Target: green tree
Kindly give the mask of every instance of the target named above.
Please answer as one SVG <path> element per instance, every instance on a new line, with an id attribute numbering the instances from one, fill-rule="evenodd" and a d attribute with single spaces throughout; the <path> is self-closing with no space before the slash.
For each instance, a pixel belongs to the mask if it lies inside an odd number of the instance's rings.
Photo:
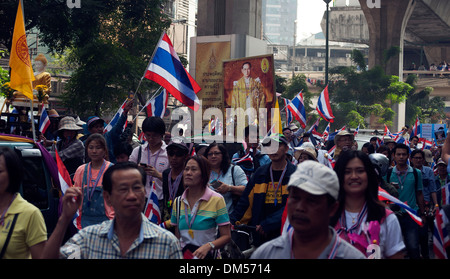
<path id="1" fill-rule="evenodd" d="M 82 0 L 81 8 L 68 8 L 66 0 L 24 0 L 25 17 L 27 30 L 35 26 L 40 32 L 40 39 L 50 50 L 54 54 L 60 54 L 67 53 L 66 61 L 74 71 L 63 96 L 63 104 L 82 117 L 94 114 L 100 116 L 107 111 L 114 112 L 126 97 L 129 92 L 136 89 L 162 32 L 170 27 L 170 20 L 161 10 L 166 0 Z M 10 44 L 17 5 L 17 0 L 7 0 L 0 4 L 1 17 L 0 22 L 7 22 L 0 34 L 0 43 Z M 144 99 L 158 87 L 155 83 L 146 80 L 142 85 L 139 91 L 144 94 Z"/>
<path id="2" fill-rule="evenodd" d="M 400 82 L 397 76 L 386 75 L 382 66 L 376 66 L 369 70 L 366 69 L 366 65 L 364 57 L 361 52 L 357 50 L 353 50 L 352 55 L 352 59 L 356 66 L 344 67 L 337 67 L 330 69 L 330 75 L 336 77 L 337 81 L 329 84 L 329 89 L 332 108 L 335 119 L 334 125 L 338 128 L 347 125 L 354 128 L 358 127 L 363 128 L 368 127 L 364 120 L 372 114 L 379 116 L 379 122 L 387 125 L 391 125 L 395 114 L 390 107 L 394 104 L 405 101 L 408 95 L 413 89 L 411 85 L 404 82 Z M 386 60 L 394 55 L 395 49 L 386 53 Z"/>
<path id="3" fill-rule="evenodd" d="M 445 119 L 445 105 L 444 101 L 442 97 L 435 97 L 431 98 L 430 95 L 434 89 L 431 87 L 427 87 L 417 92 L 417 82 L 418 78 L 417 75 L 408 75 L 406 83 L 410 84 L 413 88 L 409 93 L 407 97 L 406 106 L 406 124 L 412 126 L 415 120 L 418 116 L 422 123 L 436 123 L 440 120 Z"/>

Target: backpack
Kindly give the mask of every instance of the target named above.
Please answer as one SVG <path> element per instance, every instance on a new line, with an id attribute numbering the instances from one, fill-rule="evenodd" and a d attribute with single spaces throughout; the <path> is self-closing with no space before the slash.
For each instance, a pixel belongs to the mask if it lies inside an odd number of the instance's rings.
<path id="1" fill-rule="evenodd" d="M 400 206 L 393 204 L 389 206 L 391 210 L 395 213 L 397 217 L 401 217 L 404 213 L 403 211 L 402 213 Z M 415 187 L 415 191 L 417 191 L 418 187 L 418 176 L 417 169 L 413 168 L 413 172 L 415 183 L 414 182 Z M 389 168 L 387 171 L 386 180 L 387 184 L 393 185 L 390 182 L 390 178 L 393 170 L 393 168 Z M 393 187 L 395 186 L 391 186 Z"/>

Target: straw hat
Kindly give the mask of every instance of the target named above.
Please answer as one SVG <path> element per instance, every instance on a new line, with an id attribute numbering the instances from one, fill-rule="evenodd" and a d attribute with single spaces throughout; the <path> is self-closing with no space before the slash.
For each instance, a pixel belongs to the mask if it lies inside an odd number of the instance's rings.
<path id="1" fill-rule="evenodd" d="M 76 121 L 73 117 L 67 116 L 60 120 L 59 127 L 58 131 L 65 130 L 72 130 L 76 131 L 81 130 L 83 129 L 77 125 L 76 126 Z"/>

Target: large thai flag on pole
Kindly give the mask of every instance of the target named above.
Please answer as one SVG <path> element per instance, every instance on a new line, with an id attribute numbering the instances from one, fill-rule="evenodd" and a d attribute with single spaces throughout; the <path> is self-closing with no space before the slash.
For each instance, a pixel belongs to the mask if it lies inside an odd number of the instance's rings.
<path id="1" fill-rule="evenodd" d="M 43 135 L 47 129 L 50 125 L 50 120 L 47 112 L 45 108 L 44 107 L 44 103 L 42 106 L 41 116 L 39 122 L 39 130 Z"/>
<path id="2" fill-rule="evenodd" d="M 300 91 L 289 103 L 287 107 L 292 113 L 294 117 L 300 124 L 303 129 L 306 127 L 306 115 L 302 91 Z"/>
<path id="3" fill-rule="evenodd" d="M 169 38 L 165 32 L 163 35 L 156 47 L 154 54 L 146 70 L 144 77 L 157 83 L 163 87 L 178 100 L 182 103 L 195 111 L 197 111 L 199 107 L 199 100 L 196 94 L 202 89 L 200 87 L 183 66 Z"/>
<path id="4" fill-rule="evenodd" d="M 155 116 L 162 118 L 164 117 L 165 111 L 167 107 L 168 101 L 168 94 L 166 90 L 167 89 L 163 89 L 161 93 L 157 96 L 156 97 L 149 100 L 146 104 L 147 115 L 148 117 Z"/>
<path id="5" fill-rule="evenodd" d="M 150 221 L 158 225 L 161 223 L 160 209 L 159 208 L 158 198 L 156 194 L 156 188 L 154 180 L 152 185 L 151 192 L 147 201 L 147 204 L 145 209 L 144 214 Z"/>
<path id="6" fill-rule="evenodd" d="M 328 89 L 328 85 L 327 85 L 320 95 L 318 101 L 316 108 L 316 109 L 320 116 L 326 120 L 327 121 L 333 123 L 334 121 L 334 116 L 332 113 L 331 107 L 329 99 Z"/>

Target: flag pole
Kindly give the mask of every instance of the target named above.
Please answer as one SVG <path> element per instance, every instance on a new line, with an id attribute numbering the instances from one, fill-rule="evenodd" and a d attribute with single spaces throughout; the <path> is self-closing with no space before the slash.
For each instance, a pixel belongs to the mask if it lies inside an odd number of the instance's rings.
<path id="1" fill-rule="evenodd" d="M 148 64 L 147 65 L 141 78 L 138 84 L 138 86 L 135 92 L 136 95 L 139 89 L 143 79 L 144 79 L 146 73 L 149 66 L 153 60 L 154 57 L 156 53 L 157 47 L 155 47 L 151 57 Z M 163 31 L 158 42 L 159 43 L 162 39 L 165 34 L 165 31 Z"/>
<path id="2" fill-rule="evenodd" d="M 146 104 L 150 101 L 154 99 L 156 94 L 159 92 L 162 87 L 161 85 L 158 89 L 146 103 Z M 146 105 L 144 105 L 141 109 L 136 115 L 132 121 L 134 122 L 135 120 L 139 115 L 146 107 Z"/>
<path id="3" fill-rule="evenodd" d="M 33 140 L 36 141 L 36 135 L 35 128 L 34 117 L 33 104 L 33 100 L 32 98 L 30 104 L 31 110 L 31 120 L 32 128 Z"/>

